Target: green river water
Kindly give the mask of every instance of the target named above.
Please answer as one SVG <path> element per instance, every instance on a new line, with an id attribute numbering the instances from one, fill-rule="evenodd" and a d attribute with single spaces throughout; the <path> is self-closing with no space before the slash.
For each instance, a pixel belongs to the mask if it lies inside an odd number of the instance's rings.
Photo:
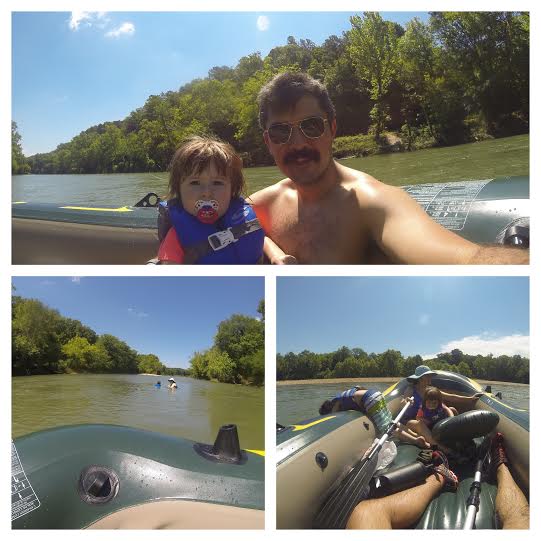
<path id="1" fill-rule="evenodd" d="M 443 148 L 380 155 L 340 160 L 344 165 L 370 174 L 386 183 L 396 185 L 494 178 L 500 176 L 529 175 L 529 135 L 511 137 Z M 126 173 L 120 174 L 86 175 L 23 175 L 12 177 L 12 201 L 23 201 L 35 203 L 64 203 L 94 205 L 133 205 L 150 191 L 164 196 L 167 186 L 167 173 Z M 251 193 L 279 181 L 283 176 L 275 166 L 244 169 L 248 187 L 247 192 Z"/>
<path id="2" fill-rule="evenodd" d="M 133 375 L 72 374 L 65 375 L 25 376 L 12 378 L 12 437 L 14 438 L 36 431 L 59 426 L 75 424 L 99 423 L 121 425 L 153 431 L 206 443 L 213 443 L 220 425 L 232 423 L 237 424 L 241 447 L 264 450 L 264 388 L 225 384 L 175 376 L 178 390 L 168 390 L 166 377 L 161 376 Z M 154 385 L 160 379 L 162 386 L 159 390 Z"/>

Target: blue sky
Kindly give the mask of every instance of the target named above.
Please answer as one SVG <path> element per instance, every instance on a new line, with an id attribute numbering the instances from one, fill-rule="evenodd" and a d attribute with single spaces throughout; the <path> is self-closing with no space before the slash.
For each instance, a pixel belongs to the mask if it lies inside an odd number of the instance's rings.
<path id="1" fill-rule="evenodd" d="M 236 313 L 258 318 L 257 307 L 260 300 L 264 298 L 264 279 L 259 277 L 157 277 L 14 277 L 15 294 L 25 297 L 38 299 L 50 307 L 59 310 L 62 315 L 79 320 L 99 334 L 110 333 L 123 340 L 140 353 L 154 353 L 168 367 L 188 367 L 191 353 L 211 347 L 219 323 Z"/>
<path id="2" fill-rule="evenodd" d="M 426 357 L 457 348 L 468 354 L 520 354 L 529 357 L 529 283 L 526 277 L 358 277 L 287 278 L 277 280 L 277 353 L 308 351 L 331 352 L 342 346 L 359 347 L 368 352 L 380 353 L 388 349 L 397 349 L 407 356 L 418 354 Z"/>
<path id="3" fill-rule="evenodd" d="M 330 35 L 339 35 L 350 28 L 349 18 L 354 12 L 286 12 L 167 13 L 145 12 L 18 12 L 12 14 L 12 118 L 17 122 L 25 155 L 50 151 L 91 126 L 107 121 L 121 120 L 144 103 L 150 95 L 175 90 L 192 79 L 206 77 L 211 67 L 224 65 L 234 67 L 241 57 L 259 51 L 264 58 L 274 46 L 286 44 L 288 36 L 311 40 L 319 46 Z M 429 14 L 418 12 L 382 12 L 383 18 L 404 24 L 415 16 L 427 21 Z"/>

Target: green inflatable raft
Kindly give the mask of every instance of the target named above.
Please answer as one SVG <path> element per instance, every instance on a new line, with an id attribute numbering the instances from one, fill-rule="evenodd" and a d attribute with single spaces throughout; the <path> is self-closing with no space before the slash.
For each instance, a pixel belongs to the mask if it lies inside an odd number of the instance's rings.
<path id="1" fill-rule="evenodd" d="M 208 445 L 143 430 L 111 425 L 76 425 L 37 432 L 17 439 L 12 443 L 12 529 L 258 529 L 264 527 L 264 460 L 262 451 L 240 450 L 235 424 L 221 428 L 214 444 Z"/>
<path id="2" fill-rule="evenodd" d="M 345 482 L 347 475 L 372 443 L 376 436 L 373 424 L 364 414 L 354 411 L 344 411 L 310 419 L 291 426 L 279 428 L 277 434 L 277 529 L 309 529 L 322 526 L 318 510 L 322 509 L 330 496 Z M 441 420 L 442 434 L 450 442 L 454 438 L 466 439 L 477 435 L 490 435 L 499 431 L 505 435 L 506 449 L 514 479 L 528 498 L 529 492 L 529 412 L 511 407 L 469 378 L 449 372 L 435 371 L 436 375 L 432 376 L 432 385 L 453 394 L 467 396 L 483 392 L 472 411 L 458 406 L 460 420 L 446 425 Z M 476 461 L 472 459 L 463 464 L 452 465 L 460 481 L 457 492 L 444 491 L 429 504 L 421 518 L 413 527 L 420 529 L 463 529 L 467 510 L 467 503 L 475 473 Z M 495 511 L 496 485 L 483 477 L 481 484 L 480 502 L 475 523 L 476 529 L 490 529 L 498 527 Z M 382 476 L 405 466 L 414 464 L 420 449 L 413 445 L 396 441 L 397 455 L 387 468 L 377 473 Z M 405 378 L 387 389 L 383 393 L 394 418 L 403 406 L 402 398 L 410 385 Z M 478 443 L 479 437 L 471 443 Z"/>
<path id="3" fill-rule="evenodd" d="M 157 225 L 158 219 L 157 203 L 159 199 L 156 194 L 150 193 L 133 206 L 100 206 L 61 204 L 51 204 L 17 201 L 12 203 L 12 264 L 143 264 L 156 256 L 159 245 Z M 529 247 L 529 219 L 530 213 L 529 176 L 411 185 L 403 187 L 423 208 L 439 224 L 473 242 L 506 244 L 525 247 Z"/>

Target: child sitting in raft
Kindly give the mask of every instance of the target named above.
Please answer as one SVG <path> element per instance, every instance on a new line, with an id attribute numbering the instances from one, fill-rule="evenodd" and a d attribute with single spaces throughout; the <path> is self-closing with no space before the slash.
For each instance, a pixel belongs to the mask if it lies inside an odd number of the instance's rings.
<path id="1" fill-rule="evenodd" d="M 420 420 L 430 429 L 439 421 L 455 415 L 453 411 L 443 403 L 441 391 L 435 387 L 430 387 L 426 389 L 422 405 L 417 414 L 417 419 Z"/>
<path id="2" fill-rule="evenodd" d="M 160 213 L 159 234 L 162 241 L 158 253 L 158 259 L 161 264 L 254 264 L 261 262 L 263 253 L 264 233 L 251 206 L 241 197 L 245 184 L 242 172 L 242 161 L 230 144 L 207 137 L 192 137 L 178 148 L 171 162 L 167 201 L 160 203 Z"/>
<path id="3" fill-rule="evenodd" d="M 443 403 L 441 391 L 435 387 L 427 387 L 425 390 L 422 404 L 417 413 L 416 419 L 408 421 L 407 426 L 417 434 L 424 437 L 424 439 L 432 445 L 437 445 L 444 453 L 450 453 L 449 449 L 438 442 L 433 438 L 431 430 L 436 423 L 446 418 L 455 416 L 456 408 L 450 408 Z"/>
<path id="4" fill-rule="evenodd" d="M 327 400 L 320 406 L 319 412 L 322 416 L 334 412 L 352 410 L 359 411 L 366 414 L 374 425 L 378 437 L 384 433 L 393 420 L 391 413 L 381 392 L 375 389 L 366 389 L 357 386 L 353 388 L 338 394 L 332 400 Z M 399 439 L 408 443 L 412 443 L 422 448 L 426 448 L 430 447 L 424 437 L 409 430 L 400 423 L 394 433 Z"/>

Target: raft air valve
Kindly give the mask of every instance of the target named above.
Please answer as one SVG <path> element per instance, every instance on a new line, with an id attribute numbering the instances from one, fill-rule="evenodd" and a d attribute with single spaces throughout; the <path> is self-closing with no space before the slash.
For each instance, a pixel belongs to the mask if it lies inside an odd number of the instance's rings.
<path id="1" fill-rule="evenodd" d="M 321 468 L 322 472 L 328 465 L 328 458 L 326 454 L 322 452 L 318 452 L 315 456 L 315 460 L 317 465 Z"/>
<path id="2" fill-rule="evenodd" d="M 77 488 L 79 495 L 84 502 L 90 504 L 103 504 L 109 502 L 118 494 L 119 488 L 119 479 L 115 472 L 107 467 L 94 465 L 86 468 L 81 471 Z"/>
<path id="3" fill-rule="evenodd" d="M 221 462 L 235 464 L 243 464 L 247 459 L 246 453 L 241 450 L 238 436 L 237 427 L 234 423 L 221 426 L 215 440 L 214 445 L 199 443 L 194 443 L 194 450 L 201 456 L 209 460 L 216 462 Z"/>

